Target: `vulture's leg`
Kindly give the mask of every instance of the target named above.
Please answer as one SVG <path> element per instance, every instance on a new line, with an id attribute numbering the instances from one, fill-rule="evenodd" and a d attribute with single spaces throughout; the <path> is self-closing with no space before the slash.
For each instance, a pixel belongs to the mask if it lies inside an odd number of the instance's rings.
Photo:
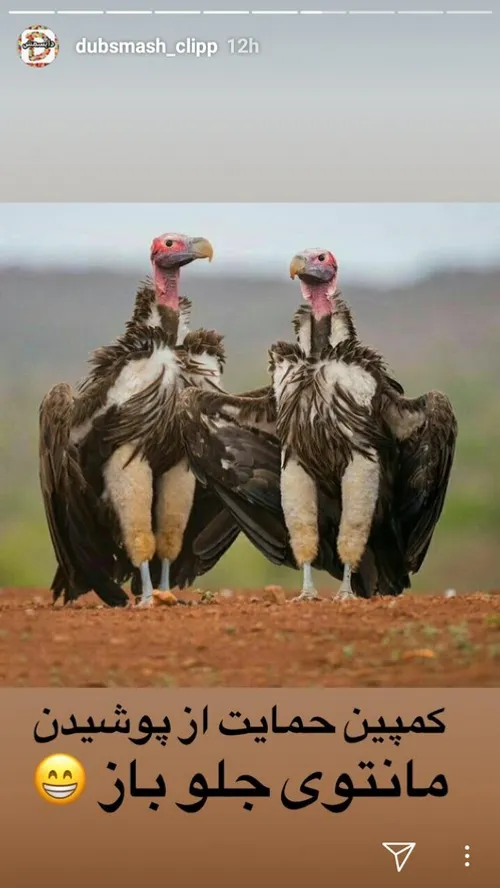
<path id="1" fill-rule="evenodd" d="M 316 559 L 318 548 L 318 529 L 317 496 L 316 485 L 312 479 L 295 459 L 290 458 L 281 473 L 281 486 L 282 506 L 285 519 L 290 538 L 290 543 L 297 565 L 303 569 L 303 587 L 301 593 L 292 601 L 316 600 L 320 598 L 313 584 L 311 564 Z"/>
<path id="2" fill-rule="evenodd" d="M 142 586 L 142 596 L 137 606 L 149 606 L 153 600 L 153 587 L 149 565 L 149 561 L 143 561 L 140 566 L 140 571 Z"/>
<path id="3" fill-rule="evenodd" d="M 344 473 L 342 480 L 342 512 L 337 544 L 340 559 L 344 567 L 343 580 L 340 588 L 333 598 L 335 600 L 344 600 L 356 597 L 353 592 L 351 582 L 351 573 L 358 568 L 367 546 L 378 498 L 380 475 L 379 462 L 374 450 L 370 459 L 358 453 L 354 454 Z"/>
<path id="4" fill-rule="evenodd" d="M 142 582 L 142 596 L 138 606 L 148 606 L 153 604 L 153 588 L 150 575 L 149 562 L 155 553 L 155 539 L 152 528 L 152 511 L 153 489 L 152 471 L 148 463 L 138 455 L 129 462 L 134 449 L 129 443 L 116 450 L 110 458 L 104 470 L 104 477 L 106 488 L 119 520 L 125 548 L 134 566 L 139 568 Z"/>
<path id="5" fill-rule="evenodd" d="M 336 594 L 332 596 L 334 600 L 346 600 L 356 598 L 355 594 L 353 592 L 351 582 L 351 566 L 346 563 L 344 565 L 343 580 L 341 585 Z"/>
<path id="6" fill-rule="evenodd" d="M 156 553 L 162 562 L 160 586 L 161 591 L 168 591 L 170 587 L 170 565 L 178 556 L 182 548 L 185 530 L 190 516 L 194 498 L 196 481 L 188 466 L 187 460 L 184 459 L 160 477 L 157 487 L 156 526 Z"/>
<path id="7" fill-rule="evenodd" d="M 168 591 L 170 587 L 170 562 L 167 558 L 162 561 L 161 569 L 160 590 L 164 591 Z"/>
<path id="8" fill-rule="evenodd" d="M 320 600 L 320 596 L 314 586 L 312 578 L 312 569 L 310 563 L 304 563 L 302 567 L 303 573 L 303 587 L 300 595 L 291 600 L 295 602 L 307 600 Z"/>

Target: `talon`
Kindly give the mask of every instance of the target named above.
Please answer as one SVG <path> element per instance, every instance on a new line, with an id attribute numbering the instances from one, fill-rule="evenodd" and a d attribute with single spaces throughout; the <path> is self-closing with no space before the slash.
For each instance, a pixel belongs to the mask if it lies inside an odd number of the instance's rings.
<path id="1" fill-rule="evenodd" d="M 321 598 L 313 585 L 311 564 L 307 563 L 303 563 L 303 587 L 301 593 L 290 601 L 294 602 L 316 600 L 321 600 Z"/>
<path id="2" fill-rule="evenodd" d="M 312 588 L 313 589 L 303 589 L 301 593 L 297 596 L 291 599 L 291 602 L 310 601 L 315 601 L 322 600 L 316 589 Z"/>
<path id="3" fill-rule="evenodd" d="M 343 601 L 356 598 L 356 596 L 353 592 L 351 582 L 351 566 L 346 563 L 344 567 L 342 584 L 336 594 L 332 595 L 332 600 L 337 601 Z"/>
<path id="4" fill-rule="evenodd" d="M 356 595 L 349 589 L 343 588 L 341 587 L 338 592 L 332 595 L 332 601 L 343 601 L 347 600 L 356 599 Z"/>
<path id="5" fill-rule="evenodd" d="M 140 565 L 140 569 L 142 585 L 142 594 L 137 606 L 140 607 L 148 607 L 153 605 L 153 589 L 150 572 L 149 562 L 145 561 Z"/>

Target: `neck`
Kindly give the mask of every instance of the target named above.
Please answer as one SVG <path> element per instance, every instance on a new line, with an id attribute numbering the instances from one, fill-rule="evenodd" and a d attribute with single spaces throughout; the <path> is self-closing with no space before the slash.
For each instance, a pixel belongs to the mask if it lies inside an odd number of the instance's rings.
<path id="1" fill-rule="evenodd" d="M 320 320 L 325 317 L 332 314 L 335 308 L 335 301 L 334 296 L 336 287 L 335 280 L 325 283 L 320 283 L 312 285 L 301 281 L 301 289 L 304 298 L 311 306 L 313 316 L 316 320 Z"/>
<path id="2" fill-rule="evenodd" d="M 158 303 L 158 311 L 161 329 L 165 335 L 168 346 L 174 348 L 177 344 L 178 336 L 179 320 L 180 316 L 178 311 L 170 307 L 160 303 Z"/>
<path id="3" fill-rule="evenodd" d="M 306 304 L 300 307 L 293 318 L 293 325 L 299 346 L 306 355 L 311 357 L 322 353 L 325 347 L 336 348 L 340 343 L 356 339 L 356 329 L 349 309 L 341 297 L 340 292 L 336 291 L 334 298 L 328 296 L 329 308 L 328 314 L 323 305 L 323 297 L 319 300 L 322 311 L 314 313 L 313 300 L 308 299 Z"/>
<path id="4" fill-rule="evenodd" d="M 180 272 L 179 268 L 163 269 L 154 264 L 153 272 L 156 300 L 157 304 L 173 309 L 175 311 L 179 311 L 179 307 L 180 301 L 178 288 Z"/>

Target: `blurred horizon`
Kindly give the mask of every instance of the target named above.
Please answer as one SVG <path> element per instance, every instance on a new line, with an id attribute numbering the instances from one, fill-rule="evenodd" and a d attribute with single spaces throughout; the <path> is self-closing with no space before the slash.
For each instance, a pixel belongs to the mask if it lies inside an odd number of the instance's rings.
<path id="1" fill-rule="evenodd" d="M 207 270 L 206 263 L 195 263 L 188 273 L 196 275 L 242 271 L 263 275 L 287 276 L 288 265 L 293 254 L 306 247 L 326 248 L 335 253 L 339 262 L 340 279 L 390 283 L 414 280 L 439 268 L 500 266 L 500 204 L 267 204 L 264 214 L 260 204 L 120 204 L 56 204 L 33 204 L 0 204 L 0 265 L 43 268 L 58 266 L 111 269 L 118 265 L 124 269 L 149 268 L 148 257 L 151 239 L 165 231 L 176 231 L 209 238 L 214 248 L 214 263 Z M 176 228 L 169 222 L 175 218 Z"/>
<path id="2" fill-rule="evenodd" d="M 131 311 L 138 282 L 149 273 L 149 239 L 162 231 L 161 218 L 175 219 L 179 230 L 208 237 L 214 246 L 214 263 L 195 263 L 181 272 L 181 292 L 193 301 L 192 327 L 214 327 L 224 334 L 228 361 L 223 383 L 232 391 L 267 383 L 267 349 L 277 338 L 291 338 L 290 318 L 301 301 L 299 287 L 288 278 L 288 260 L 302 247 L 315 245 L 334 250 L 340 265 L 339 285 L 353 312 L 360 338 L 381 352 L 410 397 L 435 388 L 447 392 L 453 403 L 459 423 L 457 454 L 445 508 L 423 568 L 413 581 L 415 591 L 438 591 L 450 587 L 461 591 L 500 587 L 500 401 L 498 394 L 500 374 L 500 204 L 492 205 L 284 205 L 137 205 L 127 210 L 127 205 L 100 205 L 93 227 L 88 227 L 95 205 L 38 205 L 38 217 L 22 204 L 12 214 L 0 204 L 0 297 L 2 308 L 0 335 L 0 586 L 49 586 L 55 566 L 38 485 L 38 406 L 46 390 L 59 380 L 74 382 L 85 374 L 89 352 L 119 336 Z M 254 587 L 273 582 L 296 588 L 301 579 L 297 572 L 281 570 L 266 562 L 245 540 L 239 540 L 210 574 L 199 579 L 199 587 Z M 327 575 L 319 575 L 317 587 L 329 588 L 334 584 Z M 79 249 L 69 248 L 73 237 Z"/>
<path id="3" fill-rule="evenodd" d="M 338 286 L 340 290 L 354 286 L 366 287 L 373 280 L 373 290 L 393 289 L 402 286 L 415 286 L 444 275 L 474 274 L 479 268 L 481 274 L 496 274 L 500 269 L 500 254 L 497 260 L 492 259 L 489 263 L 464 263 L 460 266 L 451 260 L 447 262 L 423 262 L 419 270 L 410 268 L 398 274 L 380 272 L 372 277 L 366 272 L 358 271 L 342 278 L 343 284 Z M 148 263 L 141 263 L 136 260 L 114 262 L 102 260 L 89 262 L 82 260 L 68 265 L 55 259 L 40 261 L 25 262 L 19 261 L 3 262 L 0 257 L 0 272 L 10 274 L 18 273 L 75 275 L 88 274 L 114 274 L 120 269 L 128 274 L 136 277 L 138 284 L 151 274 L 151 269 Z M 208 274 L 214 277 L 237 279 L 246 278 L 250 275 L 260 281 L 265 280 L 281 282 L 288 279 L 287 270 L 280 272 L 270 263 L 259 268 L 253 267 L 249 260 L 226 260 L 222 267 L 218 267 L 216 271 L 209 269 Z M 204 267 L 193 265 L 187 272 L 197 278 L 202 278 L 207 274 Z M 186 282 L 183 278 L 180 287 L 186 289 Z"/>

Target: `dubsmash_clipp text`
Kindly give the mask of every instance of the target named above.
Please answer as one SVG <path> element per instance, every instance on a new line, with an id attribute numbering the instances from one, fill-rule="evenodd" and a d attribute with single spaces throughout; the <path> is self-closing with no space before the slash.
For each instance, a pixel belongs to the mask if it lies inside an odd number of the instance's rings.
<path id="1" fill-rule="evenodd" d="M 177 41 L 169 47 L 166 41 L 160 38 L 156 38 L 146 41 L 107 41 L 100 37 L 96 39 L 88 39 L 84 36 L 76 44 L 76 52 L 80 54 L 136 54 L 140 55 L 151 54 L 160 54 L 169 56 L 178 55 L 191 55 L 197 57 L 210 57 L 216 54 L 219 49 L 218 41 L 203 41 L 190 36 Z"/>

